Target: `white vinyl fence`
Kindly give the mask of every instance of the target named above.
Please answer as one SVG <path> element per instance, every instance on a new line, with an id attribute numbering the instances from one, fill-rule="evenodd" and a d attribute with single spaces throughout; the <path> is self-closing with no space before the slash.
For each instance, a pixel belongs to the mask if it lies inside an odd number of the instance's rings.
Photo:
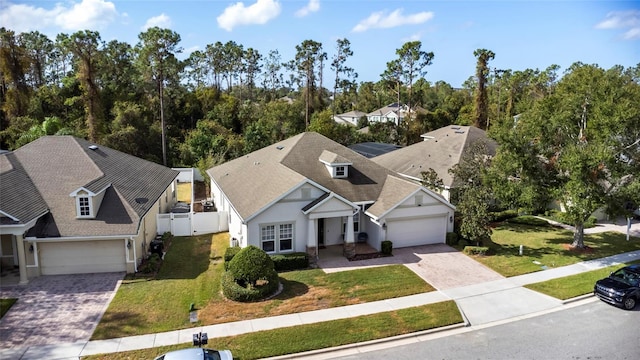
<path id="1" fill-rule="evenodd" d="M 157 231 L 159 235 L 165 232 L 170 232 L 175 236 L 187 236 L 214 233 L 228 231 L 228 212 L 199 212 L 195 213 L 169 213 L 157 215 Z"/>

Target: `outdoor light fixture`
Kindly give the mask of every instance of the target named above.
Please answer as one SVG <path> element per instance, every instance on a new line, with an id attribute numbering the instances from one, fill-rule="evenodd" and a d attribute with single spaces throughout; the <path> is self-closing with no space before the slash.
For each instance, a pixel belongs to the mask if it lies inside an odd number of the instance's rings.
<path id="1" fill-rule="evenodd" d="M 30 244 L 29 248 L 29 252 L 32 253 L 34 252 L 34 245 L 32 244 Z"/>
<path id="2" fill-rule="evenodd" d="M 127 245 L 126 245 L 128 249 L 131 249 L 132 243 L 131 245 L 131 240 L 128 240 L 127 243 Z"/>
<path id="3" fill-rule="evenodd" d="M 452 224 L 453 220 L 453 216 L 450 216 L 449 219 L 449 220 Z"/>
<path id="4" fill-rule="evenodd" d="M 208 337 L 207 333 L 203 333 L 202 332 L 194 334 L 193 335 L 193 345 L 201 347 L 203 345 L 207 345 L 208 343 Z"/>
<path id="5" fill-rule="evenodd" d="M 387 228 L 387 227 L 386 223 L 383 223 L 382 226 L 382 228 L 386 230 Z"/>

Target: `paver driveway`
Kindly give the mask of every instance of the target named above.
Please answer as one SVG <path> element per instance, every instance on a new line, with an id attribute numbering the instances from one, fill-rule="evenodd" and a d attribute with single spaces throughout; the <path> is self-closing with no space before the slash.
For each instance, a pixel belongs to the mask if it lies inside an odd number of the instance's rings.
<path id="1" fill-rule="evenodd" d="M 18 300 L 0 321 L 0 348 L 5 349 L 38 345 L 51 344 L 71 343 L 81 341 L 88 341 L 124 276 L 124 273 L 103 273 L 99 274 L 88 274 L 43 276 L 32 279 L 26 286 L 14 286 L 0 288 L 0 298 L 17 298 Z"/>
<path id="2" fill-rule="evenodd" d="M 328 273 L 340 271 L 352 270 L 360 268 L 393 264 L 403 264 L 414 272 L 438 290 L 442 290 L 496 280 L 503 279 L 501 275 L 453 248 L 444 244 L 427 245 L 393 249 L 393 256 L 377 258 L 367 260 L 349 261 L 341 254 L 341 247 L 339 246 L 334 249 L 321 250 L 318 266 Z"/>

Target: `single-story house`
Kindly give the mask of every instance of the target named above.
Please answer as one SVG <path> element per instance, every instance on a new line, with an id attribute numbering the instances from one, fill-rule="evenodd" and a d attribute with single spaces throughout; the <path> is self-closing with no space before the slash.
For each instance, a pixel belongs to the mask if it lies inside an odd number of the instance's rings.
<path id="1" fill-rule="evenodd" d="M 20 283 L 27 283 L 29 278 L 43 275 L 109 272 L 135 272 L 142 259 L 148 252 L 149 243 L 156 237 L 156 214 L 168 211 L 176 201 L 176 179 L 179 172 L 157 164 L 96 144 L 71 136 L 45 136 L 15 150 L 0 155 L 0 257 L 2 267 L 20 268 Z"/>
<path id="2" fill-rule="evenodd" d="M 454 207 L 442 197 L 420 185 L 405 179 L 350 149 L 314 132 L 306 132 L 207 170 L 211 183 L 212 195 L 218 211 L 228 211 L 231 244 L 243 247 L 254 245 L 271 254 L 306 252 L 314 258 L 321 256 L 323 247 L 342 244 L 345 256 L 350 257 L 355 254 L 356 242 L 363 242 L 380 251 L 382 241 L 391 240 L 394 248 L 445 242 L 446 233 L 453 230 Z"/>
<path id="3" fill-rule="evenodd" d="M 333 120 L 339 124 L 355 126 L 357 125 L 359 120 L 363 117 L 365 117 L 368 115 L 366 113 L 359 111 L 351 111 L 342 114 L 338 114 L 333 116 Z"/>
<path id="4" fill-rule="evenodd" d="M 423 141 L 371 158 L 372 161 L 399 174 L 403 177 L 418 183 L 422 182 L 422 173 L 432 169 L 436 172 L 438 176 L 443 182 L 443 187 L 439 193 L 450 201 L 451 190 L 454 186 L 454 178 L 448 171 L 460 161 L 463 153 L 473 144 L 478 141 L 484 141 L 487 147 L 488 155 L 493 156 L 497 148 L 497 143 L 488 137 L 485 131 L 473 126 L 449 125 L 421 135 Z"/>

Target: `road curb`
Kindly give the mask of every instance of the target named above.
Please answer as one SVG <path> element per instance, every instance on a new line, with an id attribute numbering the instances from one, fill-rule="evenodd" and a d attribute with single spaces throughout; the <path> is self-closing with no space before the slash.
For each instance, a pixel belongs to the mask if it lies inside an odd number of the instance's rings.
<path id="1" fill-rule="evenodd" d="M 586 294 L 571 298 L 563 300 L 562 302 L 563 306 L 564 304 L 568 304 L 586 299 L 587 299 L 594 296 L 593 293 L 590 293 Z"/>
<path id="2" fill-rule="evenodd" d="M 466 320 L 460 323 L 441 327 L 432 329 L 415 332 L 379 339 L 356 343 L 343 345 L 335 347 L 315 350 L 266 358 L 262 360 L 273 360 L 292 359 L 310 357 L 318 355 L 327 354 L 374 345 L 380 345 L 382 344 L 396 342 L 414 337 L 418 337 L 435 333 L 448 331 L 469 326 L 469 324 Z"/>

